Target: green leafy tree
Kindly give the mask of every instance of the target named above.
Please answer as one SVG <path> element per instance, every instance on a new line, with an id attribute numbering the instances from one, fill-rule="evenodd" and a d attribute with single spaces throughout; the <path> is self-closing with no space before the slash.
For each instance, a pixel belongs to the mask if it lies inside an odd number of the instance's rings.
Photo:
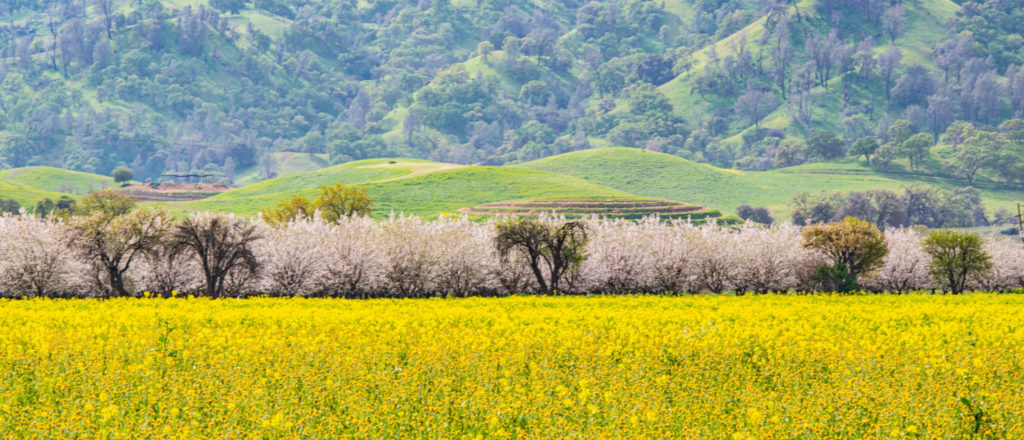
<path id="1" fill-rule="evenodd" d="M 14 214 L 18 214 L 21 208 L 21 204 L 17 200 L 8 198 L 9 199 L 0 199 L 0 214 L 7 213 Z"/>
<path id="2" fill-rule="evenodd" d="M 131 168 L 120 166 L 113 170 L 112 175 L 113 178 L 116 183 L 123 183 L 131 181 L 133 177 L 133 171 Z"/>
<path id="3" fill-rule="evenodd" d="M 828 131 L 818 131 L 807 140 L 808 153 L 813 156 L 821 158 L 826 160 L 838 158 L 843 156 L 845 144 L 834 132 Z"/>
<path id="4" fill-rule="evenodd" d="M 804 247 L 820 251 L 833 262 L 829 268 L 819 270 L 820 274 L 842 275 L 840 279 L 834 277 L 824 278 L 829 287 L 848 291 L 857 289 L 857 277 L 880 267 L 889 251 L 884 236 L 874 224 L 852 217 L 847 217 L 842 221 L 828 224 L 812 225 L 803 230 Z"/>
<path id="5" fill-rule="evenodd" d="M 880 146 L 875 150 L 874 159 L 875 159 L 873 165 L 881 166 L 884 167 L 888 165 L 895 159 L 896 159 L 900 152 L 900 145 L 889 142 Z"/>
<path id="6" fill-rule="evenodd" d="M 135 207 L 135 199 L 129 195 L 124 194 L 117 191 L 108 189 L 93 192 L 82 198 L 80 202 L 76 206 L 75 214 L 86 216 L 95 213 L 102 213 L 110 217 L 124 215 L 132 211 Z"/>
<path id="7" fill-rule="evenodd" d="M 286 201 L 279 202 L 274 208 L 266 208 L 260 211 L 263 219 L 270 223 L 277 224 L 285 224 L 299 217 L 304 218 L 310 217 L 315 210 L 312 203 L 305 197 L 295 196 Z"/>
<path id="8" fill-rule="evenodd" d="M 918 169 L 922 164 L 932 143 L 932 139 L 929 134 L 919 133 L 912 136 L 902 143 L 902 149 L 903 153 L 909 160 L 911 167 L 911 171 Z"/>
<path id="9" fill-rule="evenodd" d="M 314 210 L 318 210 L 326 221 L 337 222 L 341 217 L 364 216 L 370 215 L 373 203 L 372 199 L 368 196 L 366 187 L 358 187 L 354 185 L 346 185 L 337 184 L 329 186 L 321 186 L 321 194 L 312 206 Z"/>
<path id="10" fill-rule="evenodd" d="M 886 131 L 886 134 L 888 138 L 887 142 L 898 146 L 901 145 L 914 134 L 914 133 L 909 122 L 901 119 L 894 122 L 890 125 Z"/>
<path id="11" fill-rule="evenodd" d="M 823 190 L 816 194 L 804 191 L 794 194 L 790 202 L 793 223 L 799 225 L 805 225 L 830 222 L 839 212 L 845 202 L 844 196 L 838 192 L 827 192 Z"/>
<path id="12" fill-rule="evenodd" d="M 53 213 L 55 209 L 55 205 L 52 199 L 48 198 L 46 198 L 37 201 L 34 207 L 33 211 L 36 216 L 41 217 L 46 217 Z"/>
<path id="13" fill-rule="evenodd" d="M 519 97 L 521 101 L 534 106 L 543 106 L 548 104 L 548 102 L 552 95 L 546 83 L 538 80 L 534 80 L 523 85 L 520 91 Z"/>
<path id="14" fill-rule="evenodd" d="M 1006 141 L 1001 133 L 978 130 L 973 132 L 971 136 L 964 140 L 961 146 L 952 156 L 947 165 L 953 172 L 966 179 L 969 185 L 973 184 L 976 174 L 979 170 L 992 162 L 994 158 L 1013 159 L 1013 157 L 1007 154 L 1000 155 L 1006 145 Z M 1000 166 L 996 167 L 1006 170 L 1013 170 L 1006 165 Z M 1008 154 L 1013 152 L 1007 149 Z"/>
<path id="15" fill-rule="evenodd" d="M 802 140 L 792 138 L 788 138 L 781 141 L 777 147 L 775 156 L 773 160 L 773 167 L 778 168 L 790 167 L 804 163 L 804 159 L 806 152 L 806 148 Z"/>
<path id="16" fill-rule="evenodd" d="M 873 137 L 862 137 L 855 142 L 849 151 L 851 155 L 863 155 L 869 167 L 872 163 L 871 158 L 880 147 L 878 141 Z"/>
<path id="17" fill-rule="evenodd" d="M 971 277 L 983 275 L 992 267 L 990 256 L 983 250 L 983 242 L 979 235 L 971 233 L 963 233 L 950 230 L 939 230 L 930 232 L 923 242 L 926 251 L 932 258 L 930 269 L 933 278 L 955 294 L 962 293 Z"/>

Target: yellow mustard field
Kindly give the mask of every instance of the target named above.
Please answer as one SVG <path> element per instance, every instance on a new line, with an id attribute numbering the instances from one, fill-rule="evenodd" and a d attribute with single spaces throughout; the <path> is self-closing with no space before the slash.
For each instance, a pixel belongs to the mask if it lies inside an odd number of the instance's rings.
<path id="1" fill-rule="evenodd" d="M 969 295 L 961 296 L 790 297 L 518 297 L 499 299 L 345 301 L 297 299 L 208 300 L 204 299 L 76 301 L 37 300 L 0 302 L 0 438 L 723 438 L 727 439 L 852 438 L 1024 438 L 1024 296 Z"/>

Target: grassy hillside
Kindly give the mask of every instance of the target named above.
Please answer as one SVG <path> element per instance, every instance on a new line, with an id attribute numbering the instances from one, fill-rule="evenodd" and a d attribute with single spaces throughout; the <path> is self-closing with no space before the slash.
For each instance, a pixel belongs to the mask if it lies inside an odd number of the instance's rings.
<path id="1" fill-rule="evenodd" d="M 279 153 L 271 153 L 275 164 L 273 168 L 276 177 L 284 177 L 299 173 L 308 172 L 319 170 L 329 166 L 328 158 L 326 154 L 314 154 L 291 152 L 283 152 Z M 243 186 L 261 181 L 257 167 L 250 167 L 237 173 L 233 183 L 238 186 Z"/>
<path id="2" fill-rule="evenodd" d="M 92 174 L 47 167 L 26 167 L 0 171 L 0 198 L 11 198 L 16 200 L 24 207 L 31 209 L 37 201 L 46 198 L 56 199 L 63 195 L 80 196 L 94 190 L 110 187 L 114 185 L 113 178 Z"/>
<path id="3" fill-rule="evenodd" d="M 0 180 L 7 183 L 44 191 L 66 193 L 78 195 L 83 195 L 95 190 L 115 186 L 112 177 L 48 167 L 27 167 L 0 171 Z"/>
<path id="4" fill-rule="evenodd" d="M 675 156 L 629 148 L 599 148 L 560 155 L 522 164 L 521 167 L 549 171 L 583 179 L 592 183 L 630 192 L 642 196 L 684 201 L 717 208 L 731 213 L 738 205 L 768 206 L 778 219 L 789 219 L 788 203 L 794 193 L 801 191 L 857 191 L 873 189 L 897 189 L 902 185 L 913 182 L 924 182 L 948 190 L 964 186 L 964 182 L 945 178 L 893 173 L 882 174 L 862 165 L 856 160 L 810 164 L 764 172 L 728 170 L 686 160 Z M 978 185 L 988 209 L 1011 208 L 1017 202 L 1024 199 L 1024 189 L 995 185 Z"/>
<path id="5" fill-rule="evenodd" d="M 576 178 L 549 172 L 522 168 L 500 167 L 455 166 L 441 163 L 406 159 L 377 159 L 353 162 L 310 173 L 305 173 L 269 180 L 233 190 L 205 200 L 187 203 L 169 203 L 163 205 L 175 211 L 206 210 L 232 212 L 244 215 L 250 215 L 295 195 L 313 198 L 317 197 L 319 185 L 338 183 L 366 185 L 370 195 L 374 200 L 374 214 L 379 217 L 387 216 L 391 211 L 427 216 L 431 216 L 481 204 L 504 200 L 562 198 L 619 198 L 632 196 L 625 192 L 608 188 Z"/>

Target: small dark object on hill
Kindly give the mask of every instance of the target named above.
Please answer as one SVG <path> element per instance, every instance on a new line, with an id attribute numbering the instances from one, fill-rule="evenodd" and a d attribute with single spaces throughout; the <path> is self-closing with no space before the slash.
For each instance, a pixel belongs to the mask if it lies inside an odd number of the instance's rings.
<path id="1" fill-rule="evenodd" d="M 761 224 L 769 225 L 774 223 L 774 219 L 770 214 L 769 210 L 765 207 L 752 207 L 749 205 L 745 204 L 737 208 L 736 213 L 741 219 L 750 221 Z"/>

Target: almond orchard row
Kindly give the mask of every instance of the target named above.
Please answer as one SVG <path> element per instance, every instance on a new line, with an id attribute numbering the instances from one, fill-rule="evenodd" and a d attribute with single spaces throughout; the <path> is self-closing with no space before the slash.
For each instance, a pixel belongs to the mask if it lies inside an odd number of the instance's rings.
<path id="1" fill-rule="evenodd" d="M 196 214 L 178 222 L 160 211 L 141 209 L 115 216 L 101 214 L 67 219 L 8 216 L 0 218 L 0 295 L 10 297 L 217 296 L 304 296 L 375 297 L 492 296 L 528 293 L 581 294 L 849 291 L 900 292 L 931 290 L 960 292 L 966 290 L 1006 291 L 1024 286 L 1024 247 L 1015 239 L 948 233 L 973 243 L 928 247 L 934 233 L 911 229 L 889 229 L 883 233 L 858 220 L 802 228 L 790 225 L 729 227 L 715 224 L 696 225 L 648 218 L 636 222 L 592 218 L 574 221 L 548 216 L 532 219 L 497 219 L 482 223 L 447 216 L 431 221 L 398 215 L 382 221 L 356 216 L 327 221 L 317 216 L 278 223 L 214 214 Z M 969 267 L 956 266 L 965 252 L 974 252 L 975 264 Z"/>

